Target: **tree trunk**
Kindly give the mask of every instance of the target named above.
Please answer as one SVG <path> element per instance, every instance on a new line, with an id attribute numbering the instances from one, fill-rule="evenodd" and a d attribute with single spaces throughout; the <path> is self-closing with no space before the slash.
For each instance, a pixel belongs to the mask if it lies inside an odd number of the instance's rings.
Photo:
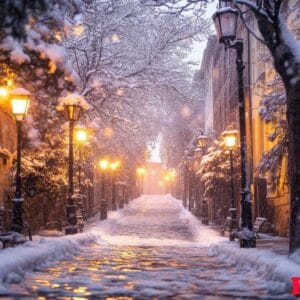
<path id="1" fill-rule="evenodd" d="M 290 191 L 290 239 L 289 252 L 292 253 L 299 249 L 300 249 L 300 61 L 297 61 L 297 55 L 299 58 L 300 53 L 296 54 L 293 43 L 291 41 L 293 38 L 286 27 L 280 16 L 271 25 L 267 19 L 257 15 L 257 18 L 260 31 L 273 57 L 275 68 L 282 78 L 286 89 L 287 99 L 287 113 L 289 145 L 288 150 L 289 177 Z"/>

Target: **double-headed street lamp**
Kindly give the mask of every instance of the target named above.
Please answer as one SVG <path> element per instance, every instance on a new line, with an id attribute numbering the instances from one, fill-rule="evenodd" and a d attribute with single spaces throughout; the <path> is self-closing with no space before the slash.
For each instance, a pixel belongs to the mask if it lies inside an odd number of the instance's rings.
<path id="1" fill-rule="evenodd" d="M 13 200 L 13 212 L 11 230 L 16 232 L 21 233 L 23 226 L 23 210 L 22 205 L 24 200 L 22 196 L 21 168 L 21 161 L 22 139 L 22 120 L 26 117 L 28 110 L 30 99 L 30 93 L 23 88 L 18 88 L 13 90 L 9 93 L 11 97 L 12 112 L 15 117 L 17 128 L 17 157 L 16 180 L 16 184 L 15 197 Z"/>
<path id="2" fill-rule="evenodd" d="M 233 149 L 235 149 L 238 132 L 237 130 L 229 130 L 231 131 L 226 131 L 222 133 L 222 135 L 224 139 L 225 145 L 228 149 L 230 153 L 230 166 L 231 186 L 231 206 L 229 210 L 230 214 L 230 228 L 229 239 L 230 241 L 234 241 L 235 237 L 235 231 L 236 231 L 238 227 L 237 216 L 237 210 L 235 206 L 234 184 L 233 171 Z"/>
<path id="3" fill-rule="evenodd" d="M 244 68 L 243 57 L 243 40 L 236 38 L 239 13 L 237 9 L 231 7 L 231 1 L 221 0 L 219 2 L 219 10 L 213 15 L 213 19 L 217 33 L 220 42 L 224 44 L 226 49 L 229 48 L 234 48 L 236 51 L 236 66 L 238 77 L 238 88 L 239 110 L 240 143 L 241 159 L 241 193 L 242 197 L 241 204 L 241 212 L 242 230 L 239 235 L 240 237 L 240 247 L 245 248 L 249 248 L 256 247 L 256 241 L 255 234 L 253 233 L 251 203 L 251 195 L 247 175 L 247 156 L 246 133 L 246 127 L 245 104 L 244 93 L 243 72 Z"/>

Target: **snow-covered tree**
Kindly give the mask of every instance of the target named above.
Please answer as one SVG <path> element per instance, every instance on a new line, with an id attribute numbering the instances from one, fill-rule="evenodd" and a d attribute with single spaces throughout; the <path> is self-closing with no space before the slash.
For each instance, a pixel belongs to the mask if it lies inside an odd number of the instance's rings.
<path id="1" fill-rule="evenodd" d="M 260 113 L 262 120 L 269 125 L 271 131 L 268 135 L 268 139 L 273 145 L 270 150 L 265 152 L 257 168 L 258 173 L 263 175 L 268 174 L 270 177 L 269 183 L 274 191 L 277 187 L 281 179 L 286 177 L 288 174 L 283 174 L 282 170 L 286 170 L 283 166 L 284 162 L 283 158 L 286 156 L 288 145 L 286 111 L 286 93 L 281 79 L 279 75 L 276 75 L 270 82 L 266 82 L 260 83 L 264 86 L 265 92 L 262 96 L 261 104 L 262 106 Z"/>
<path id="2" fill-rule="evenodd" d="M 56 110 L 57 100 L 66 91 L 74 89 L 75 85 L 75 75 L 67 59 L 67 53 L 64 47 L 60 46 L 57 38 L 68 24 L 64 20 L 64 14 L 71 11 L 67 5 L 72 2 L 48 2 L 47 6 L 42 5 L 42 1 L 5 1 L 0 4 L 6 6 L 0 11 L 6 13 L 0 28 L 0 61 L 1 85 L 6 85 L 10 88 L 21 86 L 29 90 L 32 96 L 28 118 L 23 130 L 23 143 L 24 149 L 22 159 L 23 164 L 22 173 L 24 190 L 27 197 L 34 196 L 36 198 L 29 198 L 25 205 L 31 207 L 33 212 L 37 203 L 33 204 L 37 198 L 51 206 L 61 206 L 56 210 L 50 210 L 63 213 L 63 196 L 66 174 L 65 170 L 66 158 L 64 136 L 64 131 L 61 127 L 63 120 Z M 44 212 L 45 216 L 50 212 L 49 208 Z M 74 7 L 73 12 L 77 11 Z"/>
<path id="3" fill-rule="evenodd" d="M 230 163 L 230 152 L 225 146 L 223 140 L 215 140 L 212 146 L 207 149 L 207 153 L 202 157 L 198 174 L 200 176 L 200 180 L 204 187 L 204 196 L 215 206 L 215 210 L 219 210 L 219 215 L 216 217 L 223 219 L 228 215 L 228 209 L 230 208 L 231 200 L 231 186 Z M 239 150 L 238 147 L 233 150 L 233 168 L 235 200 L 236 206 L 237 207 L 240 184 L 240 159 Z"/>
<path id="4" fill-rule="evenodd" d="M 192 17 L 179 17 L 156 14 L 154 9 L 140 4 L 139 1 L 108 1 L 85 2 L 84 12 L 78 22 L 77 26 L 82 29 L 81 33 L 64 41 L 72 58 L 73 66 L 79 74 L 81 91 L 92 107 L 90 116 L 98 125 L 98 134 L 102 152 L 109 152 L 112 148 L 117 152 L 134 153 L 138 150 L 144 152 L 147 144 L 156 139 L 161 129 L 170 117 L 167 112 L 178 108 L 180 103 L 186 100 L 181 96 L 188 90 L 191 74 L 183 59 L 191 45 L 192 40 L 196 35 L 207 31 L 207 25 L 204 19 L 201 24 L 194 25 Z"/>

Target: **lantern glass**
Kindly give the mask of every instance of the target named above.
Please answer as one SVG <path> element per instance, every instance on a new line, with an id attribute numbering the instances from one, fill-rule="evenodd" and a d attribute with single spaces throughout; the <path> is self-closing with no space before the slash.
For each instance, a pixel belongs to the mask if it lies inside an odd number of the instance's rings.
<path id="1" fill-rule="evenodd" d="M 109 166 L 109 161 L 107 159 L 103 159 L 99 161 L 99 166 L 101 170 L 107 170 Z"/>
<path id="2" fill-rule="evenodd" d="M 17 121 L 22 121 L 27 114 L 28 110 L 29 102 L 30 100 L 28 96 L 23 96 L 25 97 L 19 96 L 15 96 L 17 97 L 13 97 L 11 101 L 12 108 L 12 112 L 14 115 Z"/>
<path id="3" fill-rule="evenodd" d="M 227 148 L 232 149 L 235 147 L 237 138 L 237 133 L 232 131 L 233 132 L 230 132 L 223 134 L 224 141 Z"/>
<path id="4" fill-rule="evenodd" d="M 77 105 L 65 105 L 65 110 L 66 116 L 69 121 L 77 121 L 79 118 L 81 110 L 81 106 Z"/>
<path id="5" fill-rule="evenodd" d="M 224 7 L 219 10 L 213 15 L 213 19 L 217 34 L 218 37 L 221 43 L 226 43 L 231 40 L 235 40 L 236 38 L 237 27 L 238 15 L 238 11 L 235 9 L 228 7 Z"/>

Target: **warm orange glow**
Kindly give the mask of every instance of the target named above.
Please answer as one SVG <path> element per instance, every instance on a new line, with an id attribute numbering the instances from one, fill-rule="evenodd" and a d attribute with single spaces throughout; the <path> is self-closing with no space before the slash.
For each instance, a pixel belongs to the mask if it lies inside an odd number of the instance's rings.
<path id="1" fill-rule="evenodd" d="M 12 87 L 14 83 L 12 79 L 8 79 L 7 81 L 7 85 L 8 87 Z"/>
<path id="2" fill-rule="evenodd" d="M 143 176 L 145 175 L 146 171 L 147 170 L 143 167 L 138 167 L 140 168 L 137 168 L 136 172 L 138 176 L 144 177 Z"/>
<path id="3" fill-rule="evenodd" d="M 109 161 L 107 159 L 104 159 L 100 160 L 98 164 L 101 170 L 107 170 L 109 167 Z"/>
<path id="4" fill-rule="evenodd" d="M 225 144 L 227 148 L 232 149 L 235 147 L 237 138 L 238 131 L 236 130 L 229 130 L 231 131 L 226 131 L 222 133 L 222 135 L 224 139 Z"/>
<path id="5" fill-rule="evenodd" d="M 172 179 L 175 179 L 177 175 L 177 173 L 175 169 L 171 169 L 170 168 L 169 173 Z"/>
<path id="6" fill-rule="evenodd" d="M 54 62 L 50 61 L 49 64 L 49 68 L 48 73 L 51 74 L 55 73 L 56 69 L 56 66 Z"/>
<path id="7" fill-rule="evenodd" d="M 6 98 L 8 96 L 9 92 L 7 88 L 5 87 L 0 87 L 0 98 Z"/>
<path id="8" fill-rule="evenodd" d="M 17 121 L 22 121 L 25 116 L 27 115 L 29 103 L 30 101 L 30 93 L 26 90 L 23 88 L 18 88 L 10 92 L 11 99 L 12 111 L 13 115 L 14 114 Z"/>
<path id="9" fill-rule="evenodd" d="M 160 187 L 164 186 L 164 182 L 160 180 L 158 183 Z"/>
<path id="10" fill-rule="evenodd" d="M 171 178 L 169 174 L 167 174 L 164 176 L 164 180 L 167 182 L 171 181 Z"/>
<path id="11" fill-rule="evenodd" d="M 114 171 L 116 170 L 120 167 L 121 163 L 118 159 L 117 161 L 111 162 L 110 164 L 110 168 L 113 172 Z"/>
<path id="12" fill-rule="evenodd" d="M 62 37 L 60 33 L 58 32 L 56 32 L 54 36 L 57 40 L 61 42 L 62 41 Z"/>
<path id="13" fill-rule="evenodd" d="M 75 132 L 75 135 L 76 139 L 79 143 L 83 143 L 87 140 L 88 134 L 87 135 L 87 130 L 83 128 L 77 128 Z"/>

